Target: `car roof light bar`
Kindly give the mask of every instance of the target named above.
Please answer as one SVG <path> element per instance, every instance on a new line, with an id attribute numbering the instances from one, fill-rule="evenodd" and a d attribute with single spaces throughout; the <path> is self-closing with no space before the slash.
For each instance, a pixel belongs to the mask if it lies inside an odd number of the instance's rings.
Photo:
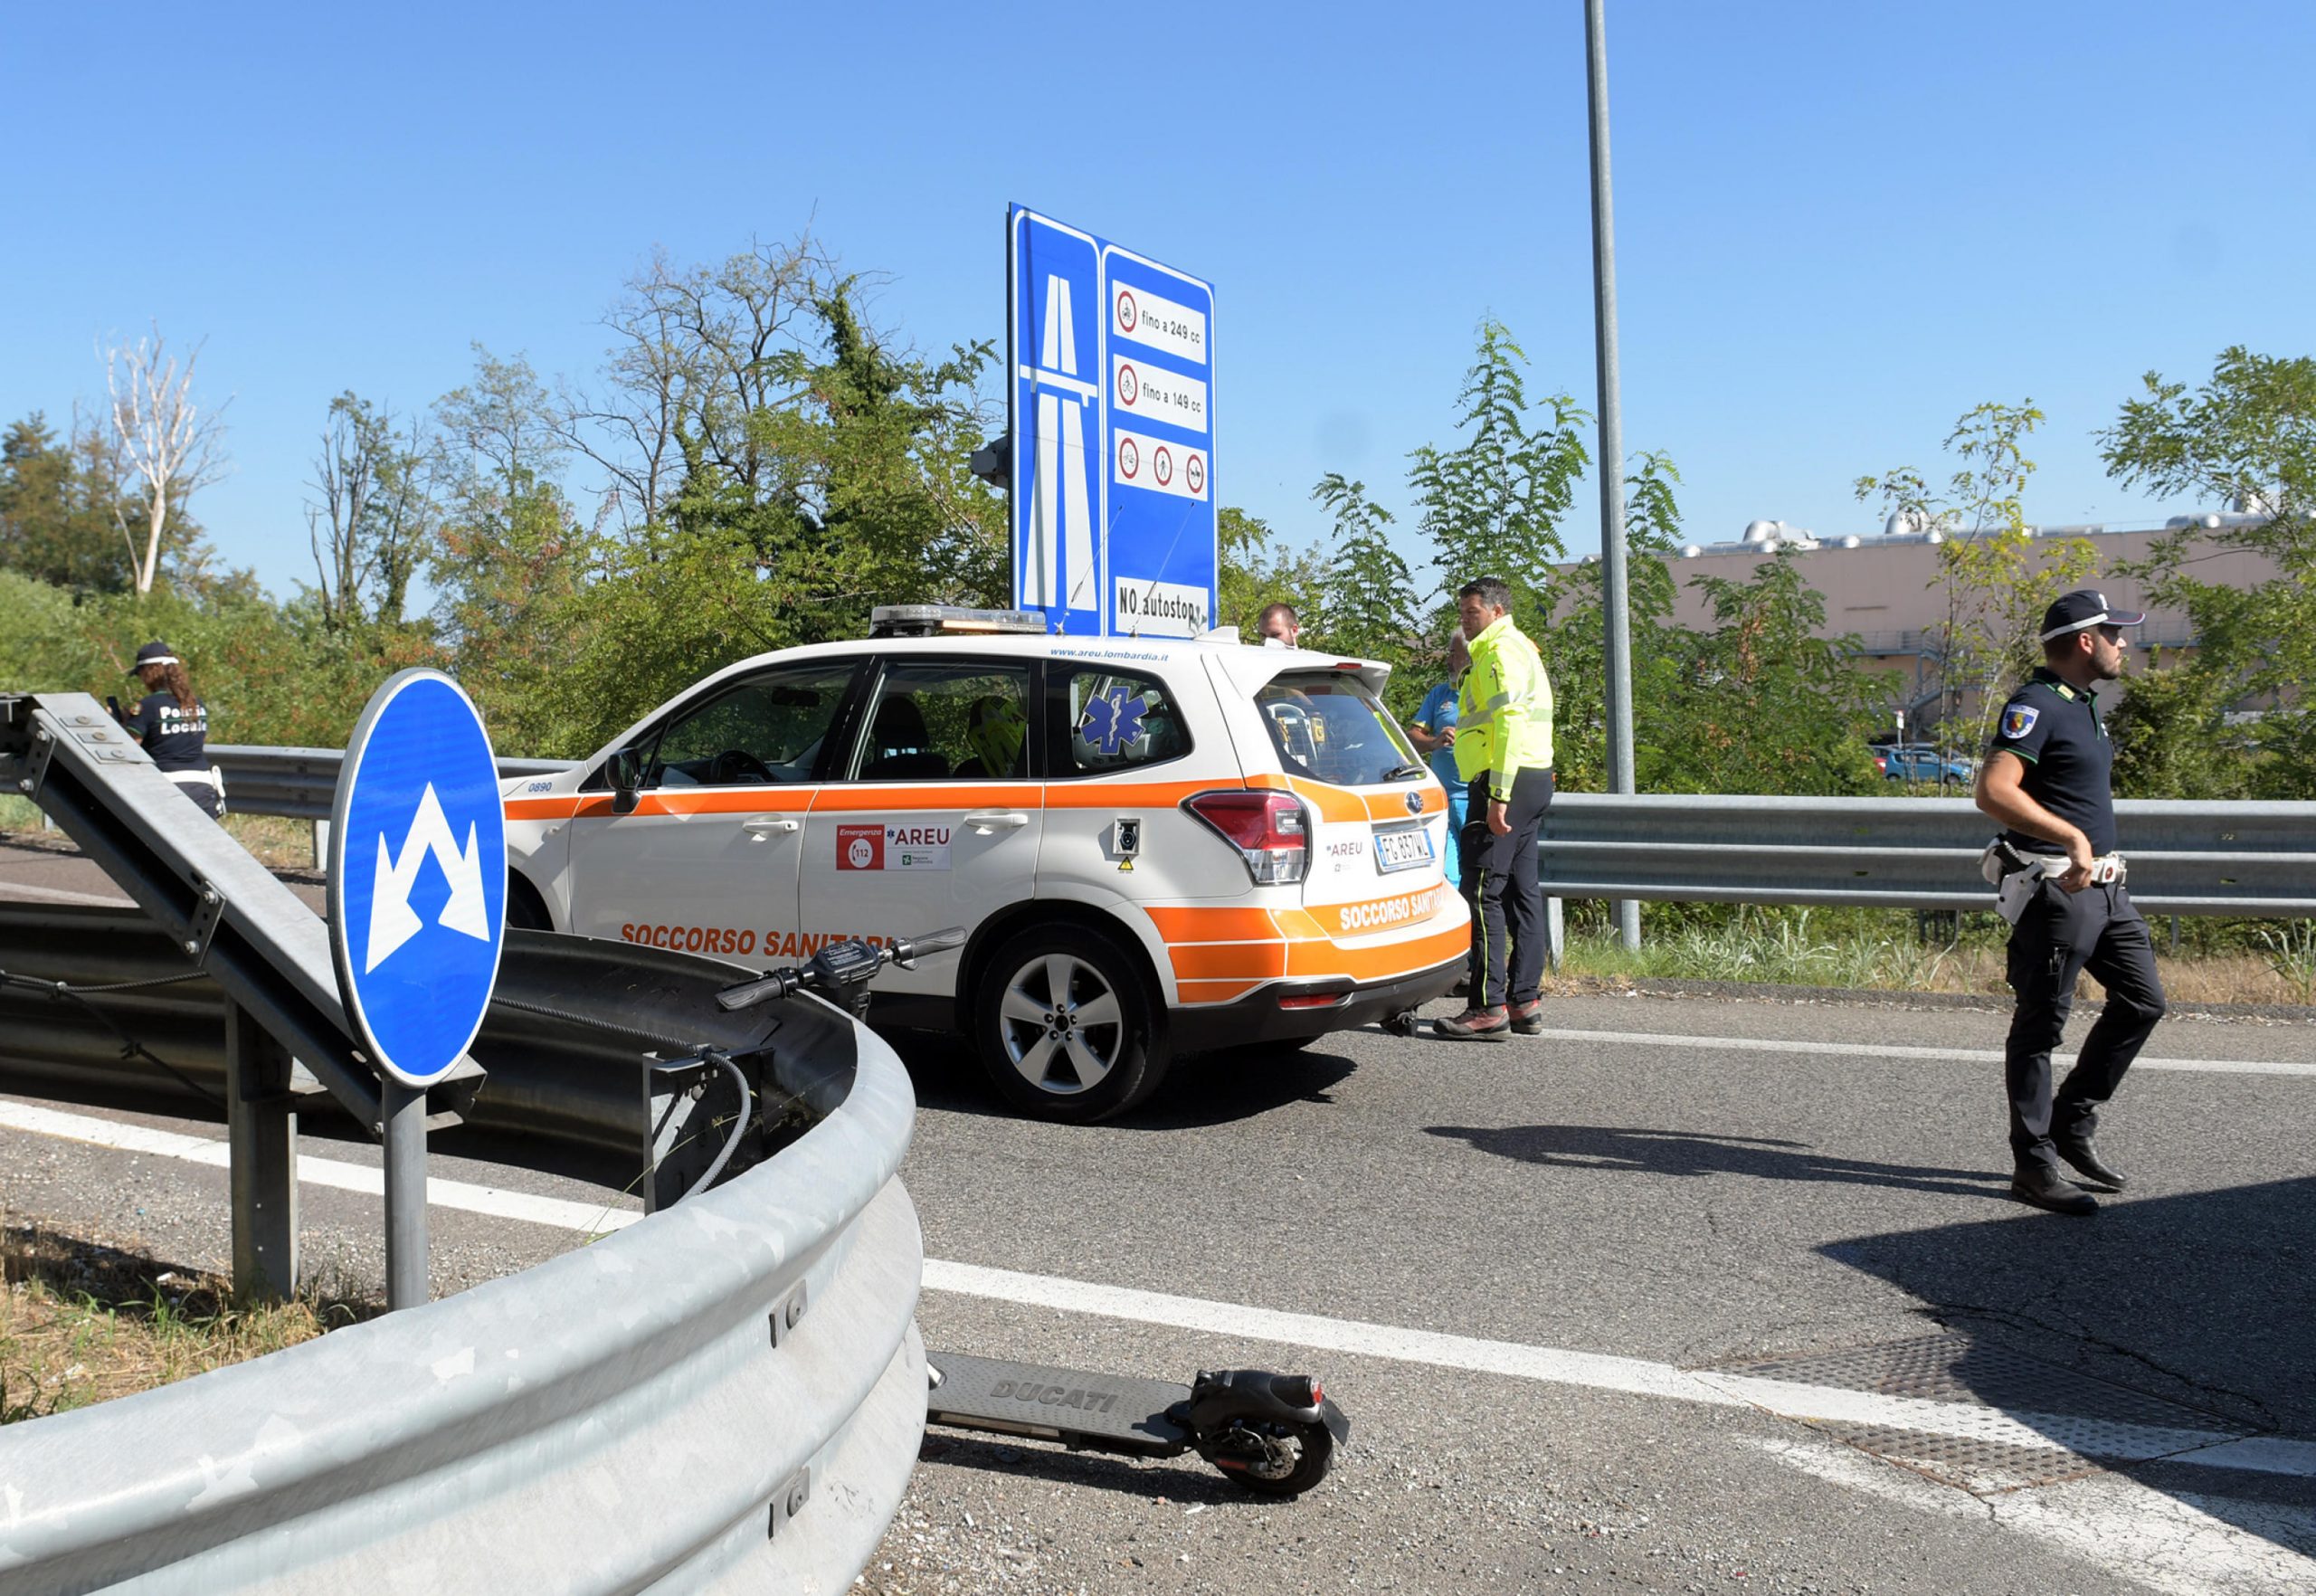
<path id="1" fill-rule="evenodd" d="M 940 634 L 1020 633 L 1042 635 L 1048 630 L 1044 614 L 1035 611 L 984 609 L 934 604 L 898 604 L 876 606 L 871 612 L 869 635 L 872 639 L 929 636 Z"/>

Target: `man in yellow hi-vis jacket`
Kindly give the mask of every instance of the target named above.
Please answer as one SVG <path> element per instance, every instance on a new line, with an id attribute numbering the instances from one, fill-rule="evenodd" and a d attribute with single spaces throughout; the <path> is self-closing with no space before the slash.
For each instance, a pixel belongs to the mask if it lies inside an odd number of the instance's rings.
<path id="1" fill-rule="evenodd" d="M 1509 614 L 1512 593 L 1502 579 L 1482 576 L 1458 589 L 1458 604 L 1472 660 L 1460 691 L 1455 750 L 1459 775 L 1468 783 L 1468 818 L 1461 845 L 1462 892 L 1473 909 L 1468 1008 L 1457 1017 L 1435 1021 L 1436 1033 L 1449 1039 L 1498 1041 L 1512 1034 L 1539 1034 L 1543 1029 L 1539 993 L 1544 950 L 1543 904 L 1538 878 L 1537 838 L 1553 791 L 1552 689 L 1534 644 L 1514 625 Z"/>

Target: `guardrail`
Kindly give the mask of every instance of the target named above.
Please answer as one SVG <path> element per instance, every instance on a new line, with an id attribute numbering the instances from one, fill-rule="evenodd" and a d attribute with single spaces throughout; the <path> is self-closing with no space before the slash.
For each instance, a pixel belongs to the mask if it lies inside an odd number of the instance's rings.
<path id="1" fill-rule="evenodd" d="M 428 1098 L 437 1146 L 645 1190 L 648 1215 L 605 1215 L 606 1239 L 532 1270 L 190 1382 L 0 1430 L 0 1593 L 81 1591 L 128 1583 L 153 1591 L 335 1591 L 386 1580 L 432 1591 L 843 1590 L 865 1563 L 900 1500 L 925 1419 L 924 1354 L 912 1323 L 923 1259 L 915 1215 L 896 1175 L 914 1116 L 906 1075 L 884 1042 L 814 998 L 727 1015 L 712 1000 L 736 971 L 707 958 L 548 934 L 508 934 L 492 1007 L 461 1065 Z M 297 1119 L 327 1134 L 372 1138 L 381 1128 L 380 1087 L 339 1012 L 322 922 L 192 807 L 85 695 L 0 695 L 0 780 L 34 798 L 136 899 L 138 910 L 0 905 L 0 1090 L 223 1119 L 228 1126 L 236 1281 L 295 1280 Z M 305 783 L 335 782 L 337 756 L 288 754 L 274 765 Z M 762 1113 L 740 1117 L 741 1082 Z"/>
<path id="2" fill-rule="evenodd" d="M 281 816 L 327 823 L 343 752 L 332 749 L 226 745 L 212 745 L 206 751 L 213 764 L 223 772 L 230 808 L 240 812 Z M 573 768 L 575 762 L 501 757 L 497 762 L 501 776 L 551 775 Z"/>
<path id="3" fill-rule="evenodd" d="M 1554 798 L 1540 846 L 1540 873 L 1549 894 L 1564 898 L 1990 909 L 1993 893 L 1978 874 L 1979 855 L 1998 828 L 1967 799 L 1647 795 L 1635 797 L 1575 793 Z M 2145 913 L 2290 917 L 2316 916 L 2316 803 L 2216 803 L 2123 800 L 2115 805 L 2131 897 Z"/>
<path id="4" fill-rule="evenodd" d="M 1953 910 L 1990 908 L 1993 893 L 1978 876 L 1978 856 L 1997 828 L 1967 799 L 1560 793 L 1552 802 L 1540 845 L 1540 875 L 1551 898 L 1861 906 Z M 2291 917 L 2316 916 L 2316 803 L 2207 803 L 2124 800 L 2115 805 L 2133 900 L 2147 913 Z M 226 771 L 233 807 L 245 812 L 327 817 L 340 755 L 329 750 L 225 746 L 211 752 Z M 574 768 L 574 762 L 500 760 L 502 774 L 540 774 Z"/>
<path id="5" fill-rule="evenodd" d="M 431 1591 L 843 1590 L 867 1561 L 905 1489 L 925 1417 L 924 1354 L 913 1325 L 923 1245 L 897 1172 L 914 1116 L 907 1076 L 887 1045 L 814 999 L 789 999 L 772 1046 L 750 1064 L 766 1100 L 811 1126 L 736 1178 L 648 1217 L 606 1213 L 612 1235 L 524 1273 L 183 1383 L 0 1430 L 0 1593 L 84 1591 L 133 1580 L 156 1591 L 334 1591 L 388 1579 Z M 732 972 L 710 960 L 584 939 L 511 934 L 498 997 L 471 1050 L 489 1074 L 460 1124 L 436 1145 L 631 1185 L 650 1154 L 640 1057 L 657 1030 L 715 1040 L 712 993 Z M 108 1015 L 22 985 L 0 993 L 0 1090 L 215 1117 L 226 1085 L 225 992 L 204 977 L 93 999 Z M 147 980 L 190 964 L 166 931 L 130 910 L 0 905 L 0 969 L 77 984 Z M 333 1134 L 366 1134 L 322 1093 L 303 1099 Z M 123 1030 L 183 1077 L 120 1053 Z"/>

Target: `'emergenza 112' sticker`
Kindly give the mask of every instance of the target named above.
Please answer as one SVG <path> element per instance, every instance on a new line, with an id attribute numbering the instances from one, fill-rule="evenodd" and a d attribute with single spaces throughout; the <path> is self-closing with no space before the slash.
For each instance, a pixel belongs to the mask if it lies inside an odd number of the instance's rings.
<path id="1" fill-rule="evenodd" d="M 945 870 L 950 869 L 951 828 L 944 825 L 870 822 L 838 824 L 836 842 L 836 866 L 840 871 Z"/>

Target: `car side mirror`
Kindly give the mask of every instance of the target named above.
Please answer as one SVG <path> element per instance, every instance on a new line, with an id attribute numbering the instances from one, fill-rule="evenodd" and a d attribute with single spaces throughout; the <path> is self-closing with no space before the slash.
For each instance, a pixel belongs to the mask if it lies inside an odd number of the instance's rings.
<path id="1" fill-rule="evenodd" d="M 641 755 L 633 748 L 623 748 L 612 755 L 608 765 L 608 774 L 612 792 L 612 812 L 614 816 L 630 814 L 639 807 L 643 774 Z"/>

